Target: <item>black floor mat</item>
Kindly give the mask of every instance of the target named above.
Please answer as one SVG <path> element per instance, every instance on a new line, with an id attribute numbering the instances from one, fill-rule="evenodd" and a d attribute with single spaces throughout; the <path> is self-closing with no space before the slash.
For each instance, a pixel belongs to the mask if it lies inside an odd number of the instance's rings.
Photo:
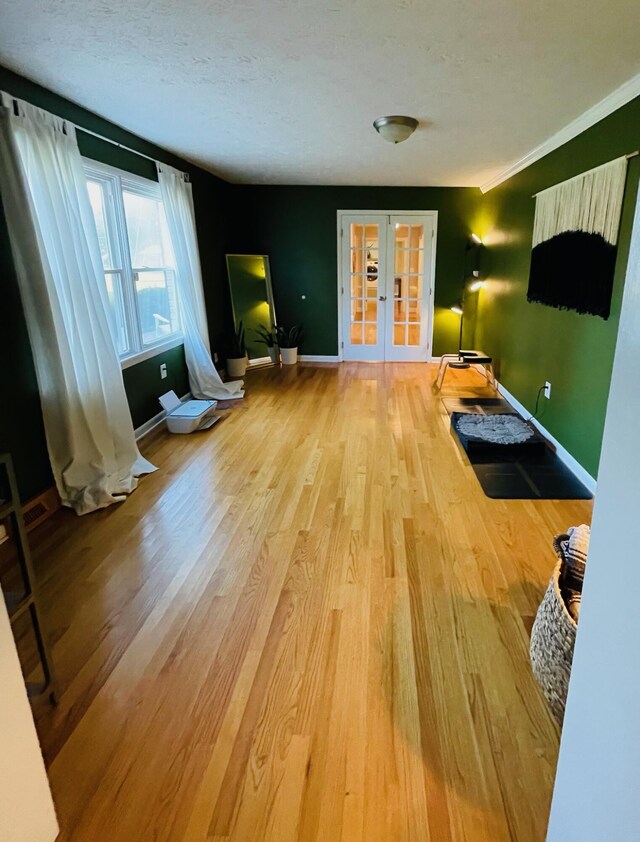
<path id="1" fill-rule="evenodd" d="M 517 459 L 510 461 L 488 462 L 486 453 L 466 453 L 486 496 L 495 499 L 592 499 L 592 495 L 588 490 L 545 443 L 544 451 L 534 459 Z M 477 412 L 483 414 L 513 412 L 511 406 L 501 398 L 472 398 L 446 398 L 442 400 L 449 414 L 453 417 L 454 413 L 467 412 Z M 452 427 L 452 435 L 462 448 L 460 440 Z"/>
<path id="2" fill-rule="evenodd" d="M 508 402 L 503 397 L 489 398 L 474 397 L 452 398 L 445 397 L 441 399 L 443 404 L 449 415 L 455 412 L 462 412 L 484 414 L 488 414 L 501 413 L 513 411 Z"/>
<path id="3" fill-rule="evenodd" d="M 586 488 L 551 450 L 547 449 L 545 456 L 541 461 L 527 462 L 518 461 L 505 463 L 471 463 L 484 492 L 490 498 L 501 499 L 591 499 L 592 495 Z"/>

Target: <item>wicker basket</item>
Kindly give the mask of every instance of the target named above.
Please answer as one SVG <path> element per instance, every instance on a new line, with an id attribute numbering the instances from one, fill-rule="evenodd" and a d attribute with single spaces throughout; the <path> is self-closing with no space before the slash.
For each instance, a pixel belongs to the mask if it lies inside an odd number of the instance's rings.
<path id="1" fill-rule="evenodd" d="M 530 657 L 534 675 L 544 694 L 559 725 L 563 721 L 576 633 L 576 624 L 568 612 L 560 592 L 559 581 L 561 563 L 558 563 L 554 570 L 544 597 L 538 610 L 532 629 L 530 651 Z"/>

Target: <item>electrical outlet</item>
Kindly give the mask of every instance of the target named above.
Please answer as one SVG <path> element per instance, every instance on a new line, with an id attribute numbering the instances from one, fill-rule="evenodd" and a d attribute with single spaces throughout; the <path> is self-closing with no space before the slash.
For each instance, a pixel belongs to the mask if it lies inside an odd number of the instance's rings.
<path id="1" fill-rule="evenodd" d="M 550 381 L 546 381 L 544 385 L 544 394 L 545 398 L 550 399 L 551 393 L 551 385 Z"/>
<path id="2" fill-rule="evenodd" d="M 168 364 L 164 363 L 160 365 L 160 375 L 161 379 L 165 379 L 166 378 L 168 373 L 167 370 L 167 365 Z"/>

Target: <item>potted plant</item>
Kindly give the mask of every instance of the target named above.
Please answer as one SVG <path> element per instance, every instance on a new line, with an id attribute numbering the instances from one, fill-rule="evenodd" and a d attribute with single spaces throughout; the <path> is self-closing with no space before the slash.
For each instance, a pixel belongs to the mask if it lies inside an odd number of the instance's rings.
<path id="1" fill-rule="evenodd" d="M 279 361 L 279 355 L 273 330 L 270 330 L 261 324 L 253 332 L 259 337 L 256 341 L 260 344 L 264 344 L 267 348 L 268 354 L 272 362 L 276 365 Z"/>
<path id="2" fill-rule="evenodd" d="M 288 329 L 276 326 L 275 330 L 276 336 L 276 341 L 281 353 L 283 365 L 291 365 L 297 363 L 298 349 L 303 339 L 303 330 L 302 325 L 295 325 Z"/>
<path id="3" fill-rule="evenodd" d="M 227 358 L 227 363 L 226 368 L 228 376 L 233 378 L 242 377 L 245 375 L 248 363 L 245 340 L 244 326 L 241 320 L 234 331 L 230 344 L 230 352 Z"/>

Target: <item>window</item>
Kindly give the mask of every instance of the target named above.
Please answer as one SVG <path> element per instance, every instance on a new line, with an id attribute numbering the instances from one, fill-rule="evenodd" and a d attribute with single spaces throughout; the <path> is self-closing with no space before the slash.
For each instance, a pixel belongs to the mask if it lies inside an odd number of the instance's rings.
<path id="1" fill-rule="evenodd" d="M 118 353 L 124 364 L 135 362 L 170 344 L 177 345 L 182 337 L 177 298 L 174 259 L 158 184 L 94 162 L 85 161 L 89 196 L 98 234 L 107 293 L 111 308 L 112 328 Z"/>

